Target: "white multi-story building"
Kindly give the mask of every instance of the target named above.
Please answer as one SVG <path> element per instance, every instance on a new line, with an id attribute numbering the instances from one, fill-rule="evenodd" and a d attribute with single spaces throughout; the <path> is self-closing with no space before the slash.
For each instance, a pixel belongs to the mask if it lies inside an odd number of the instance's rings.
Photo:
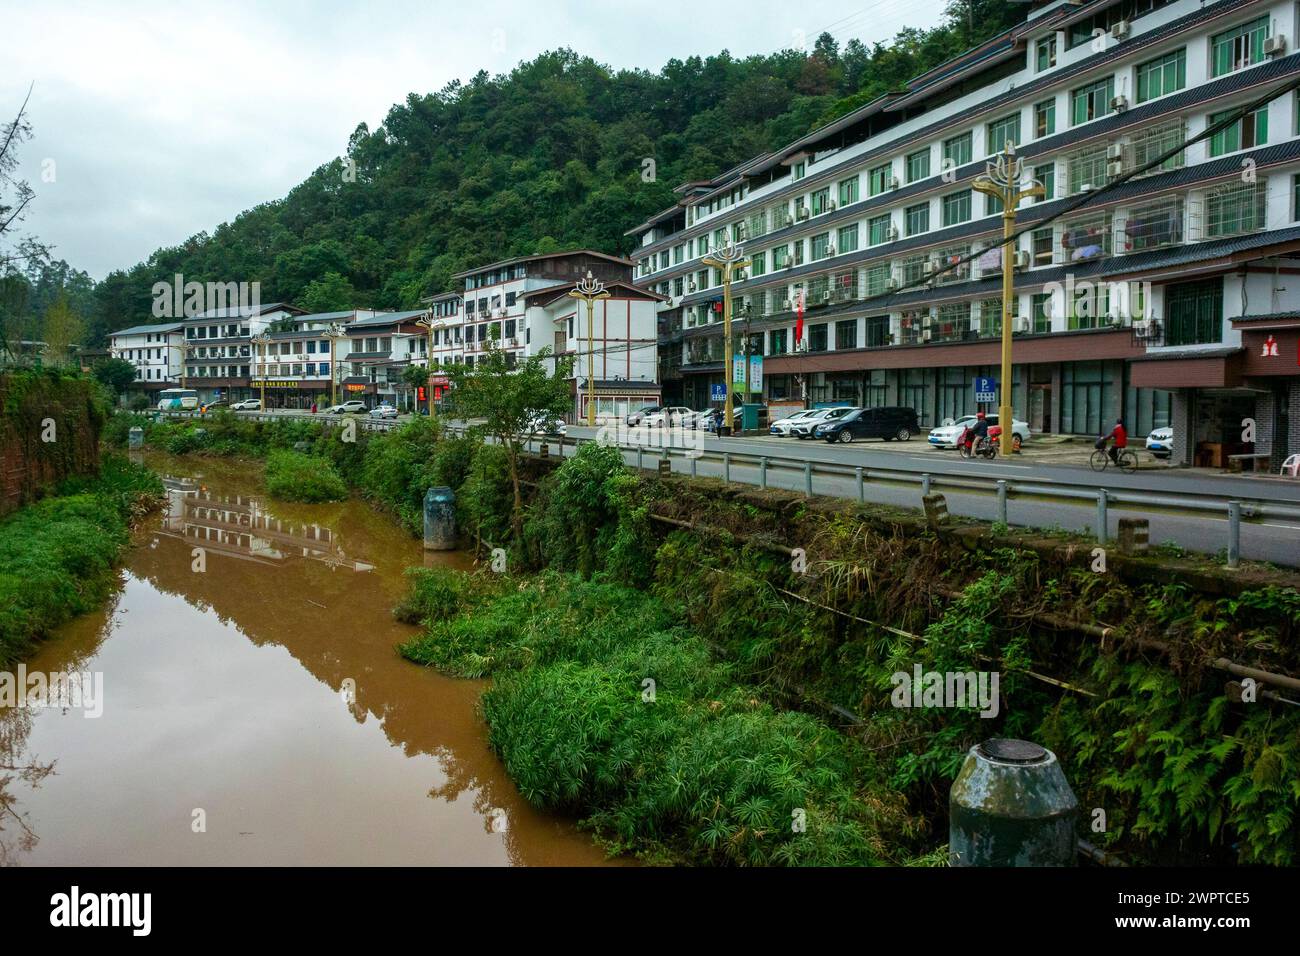
<path id="1" fill-rule="evenodd" d="M 586 417 L 588 382 L 588 330 L 585 304 L 568 294 L 586 274 L 602 282 L 609 296 L 595 302 L 590 344 L 597 410 L 599 417 L 625 415 L 628 408 L 659 401 L 657 307 L 663 298 L 632 283 L 632 261 L 585 249 L 515 258 L 470 270 L 454 277 L 462 288 L 426 299 L 435 325 L 433 333 L 433 367 L 442 370 L 461 362 L 471 367 L 487 350 L 489 341 L 506 352 L 508 362 L 520 361 L 549 347 L 551 355 L 571 357 L 575 417 Z"/>
<path id="2" fill-rule="evenodd" d="M 1296 89 L 1300 55 L 1290 52 L 1299 26 L 1296 2 L 1284 0 L 1056 0 L 1036 3 L 1026 22 L 774 152 L 762 155 L 708 181 L 683 184 L 679 202 L 634 229 L 638 284 L 665 296 L 662 376 L 668 401 L 702 407 L 721 381 L 720 275 L 700 260 L 732 237 L 753 261 L 735 284 L 737 351 L 764 355 L 763 397 L 772 407 L 843 402 L 913 406 L 927 426 L 974 410 L 973 380 L 1000 377 L 1002 216 L 997 202 L 971 186 L 1009 141 L 1046 194 L 1019 206 L 1015 266 L 1013 406 L 1036 430 L 1099 435 L 1122 415 L 1133 434 L 1171 423 L 1183 459 L 1211 460 L 1241 446 L 1242 419 L 1257 420 L 1256 448 L 1280 456 L 1299 449 L 1300 370 L 1295 360 L 1300 308 L 1299 129 Z M 1196 137 L 1227 118 L 1234 121 L 1205 139 Z M 805 334 L 794 341 L 800 301 Z"/>
<path id="3" fill-rule="evenodd" d="M 254 306 L 237 306 L 210 310 L 183 320 L 186 386 L 198 390 L 200 402 L 209 402 L 219 399 L 234 401 L 258 396 L 259 392 L 252 388 L 253 356 L 252 338 L 261 334 L 287 319 L 304 314 L 304 310 L 281 302 Z"/>
<path id="4" fill-rule="evenodd" d="M 129 362 L 136 367 L 136 386 L 148 390 L 159 390 L 176 385 L 181 375 L 184 337 L 183 323 L 178 321 L 159 324 L 134 326 L 110 334 L 109 353 L 111 357 Z"/>

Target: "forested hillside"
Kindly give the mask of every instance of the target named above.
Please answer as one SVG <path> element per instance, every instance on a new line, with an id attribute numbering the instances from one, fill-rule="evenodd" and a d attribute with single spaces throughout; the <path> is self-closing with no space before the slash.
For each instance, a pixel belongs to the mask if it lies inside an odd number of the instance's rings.
<path id="1" fill-rule="evenodd" d="M 907 29 L 887 44 L 866 45 L 854 38 L 842 48 L 826 33 L 806 52 L 791 50 L 737 60 L 728 53 L 670 61 L 660 71 L 614 70 L 568 49 L 546 53 L 502 76 L 479 75 L 435 93 L 411 94 L 375 130 L 357 126 L 342 156 L 324 164 L 282 200 L 258 206 L 97 283 L 89 304 L 80 296 L 88 344 L 102 341 L 106 332 L 149 318 L 151 284 L 179 273 L 200 281 L 261 281 L 263 301 L 291 301 L 309 309 L 413 307 L 420 296 L 447 288 L 453 272 L 502 257 L 573 246 L 627 252 L 624 231 L 673 201 L 672 188 L 687 179 L 708 177 L 795 137 L 892 88 L 1025 17 L 1026 4 L 1003 0 L 954 0 L 943 23 L 926 29 Z M 29 269 L 29 280 L 39 283 L 48 264 L 36 262 Z M 655 180 L 643 181 L 643 160 L 654 159 Z"/>

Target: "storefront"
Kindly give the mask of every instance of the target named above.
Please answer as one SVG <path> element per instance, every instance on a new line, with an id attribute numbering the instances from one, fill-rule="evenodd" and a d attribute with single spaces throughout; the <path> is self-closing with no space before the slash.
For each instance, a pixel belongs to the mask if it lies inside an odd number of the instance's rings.
<path id="1" fill-rule="evenodd" d="M 1253 415 L 1256 425 L 1256 445 L 1258 452 L 1269 453 L 1268 466 L 1275 474 L 1290 455 L 1300 453 L 1300 312 L 1283 312 L 1278 314 L 1249 316 L 1232 319 L 1233 327 L 1241 331 L 1243 348 L 1242 371 L 1244 381 L 1255 389 L 1256 400 Z"/>

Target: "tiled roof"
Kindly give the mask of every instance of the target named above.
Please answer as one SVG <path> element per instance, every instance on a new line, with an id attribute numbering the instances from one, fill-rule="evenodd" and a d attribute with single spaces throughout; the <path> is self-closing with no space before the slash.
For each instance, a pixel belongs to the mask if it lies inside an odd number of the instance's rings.
<path id="1" fill-rule="evenodd" d="M 178 321 L 169 323 L 136 326 L 108 333 L 110 336 L 133 335 L 164 333 L 178 331 L 183 328 L 183 323 Z"/>

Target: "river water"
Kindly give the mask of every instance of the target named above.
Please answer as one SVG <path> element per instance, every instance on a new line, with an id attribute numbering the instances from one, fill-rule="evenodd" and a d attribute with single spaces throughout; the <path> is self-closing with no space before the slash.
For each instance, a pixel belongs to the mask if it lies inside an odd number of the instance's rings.
<path id="1" fill-rule="evenodd" d="M 536 812 L 524 802 L 487 744 L 486 729 L 475 708 L 484 683 L 449 679 L 400 659 L 393 648 L 415 630 L 392 620 L 390 609 L 403 592 L 403 568 L 424 562 L 466 567 L 465 554 L 427 554 L 389 518 L 356 501 L 321 505 L 285 505 L 263 499 L 258 465 L 149 457 L 148 463 L 167 478 L 168 506 L 142 529 L 119 574 L 119 588 L 108 607 L 63 626 L 26 664 L 28 673 L 89 672 L 103 674 L 102 716 L 74 708 L 0 708 L 0 863 L 85 865 L 370 864 L 441 865 L 597 865 L 605 856 L 571 822 Z"/>

